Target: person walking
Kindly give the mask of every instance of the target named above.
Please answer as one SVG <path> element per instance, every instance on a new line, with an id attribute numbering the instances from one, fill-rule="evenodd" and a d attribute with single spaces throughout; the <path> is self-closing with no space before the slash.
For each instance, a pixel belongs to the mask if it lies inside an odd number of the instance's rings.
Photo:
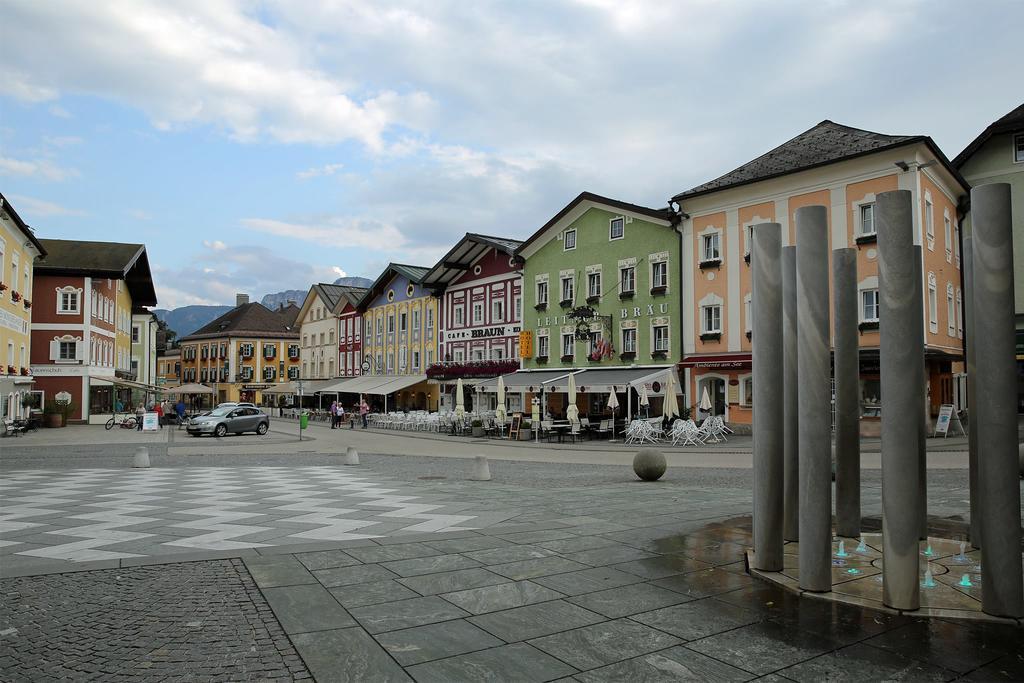
<path id="1" fill-rule="evenodd" d="M 158 423 L 160 429 L 162 429 L 164 425 L 164 409 L 163 402 L 156 402 L 154 409 L 157 415 Z"/>
<path id="2" fill-rule="evenodd" d="M 345 411 L 343 403 L 339 400 L 337 403 L 337 424 L 339 429 L 343 428 L 343 424 L 345 419 Z"/>
<path id="3" fill-rule="evenodd" d="M 338 403 L 335 399 L 332 403 L 330 407 L 331 423 L 331 429 L 336 429 L 338 421 Z"/>
<path id="4" fill-rule="evenodd" d="M 180 424 L 184 422 L 185 415 L 186 411 L 186 406 L 184 400 L 180 396 L 179 400 L 175 406 L 175 411 L 178 417 L 179 423 Z"/>
<path id="5" fill-rule="evenodd" d="M 361 418 L 362 424 L 362 428 L 366 429 L 368 425 L 368 420 L 367 416 L 369 411 L 369 407 L 364 397 L 360 400 L 359 411 Z"/>
<path id="6" fill-rule="evenodd" d="M 136 430 L 141 432 L 143 428 L 143 420 L 145 413 L 145 408 L 144 403 L 140 401 L 136 409 L 136 417 L 137 423 Z"/>

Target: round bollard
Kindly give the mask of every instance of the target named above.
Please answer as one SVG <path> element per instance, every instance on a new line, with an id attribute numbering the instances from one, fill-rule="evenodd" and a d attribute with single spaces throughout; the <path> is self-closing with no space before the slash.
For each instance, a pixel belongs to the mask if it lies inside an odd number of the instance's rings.
<path id="1" fill-rule="evenodd" d="M 133 462 L 133 468 L 149 468 L 151 465 L 148 450 L 146 447 L 139 447 L 136 451 Z"/>
<path id="2" fill-rule="evenodd" d="M 470 479 L 474 481 L 491 481 L 491 476 L 487 459 L 485 456 L 480 455 L 475 457 L 473 467 L 473 471 Z"/>
<path id="3" fill-rule="evenodd" d="M 350 446 L 346 450 L 344 465 L 348 465 L 353 466 L 360 464 L 358 452 L 355 448 Z"/>
<path id="4" fill-rule="evenodd" d="M 641 480 L 648 481 L 655 481 L 662 477 L 667 468 L 667 462 L 664 454 L 657 450 L 653 449 L 642 449 L 634 456 L 633 467 L 634 471 Z"/>

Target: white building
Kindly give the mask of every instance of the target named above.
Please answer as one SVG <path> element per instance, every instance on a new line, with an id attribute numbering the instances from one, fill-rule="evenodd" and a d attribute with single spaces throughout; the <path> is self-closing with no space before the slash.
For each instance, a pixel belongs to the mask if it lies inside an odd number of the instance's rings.
<path id="1" fill-rule="evenodd" d="M 135 381 L 149 385 L 157 385 L 157 354 L 156 350 L 157 334 L 157 319 L 153 313 L 144 309 L 136 309 L 132 314 L 131 345 L 131 370 L 135 375 Z"/>

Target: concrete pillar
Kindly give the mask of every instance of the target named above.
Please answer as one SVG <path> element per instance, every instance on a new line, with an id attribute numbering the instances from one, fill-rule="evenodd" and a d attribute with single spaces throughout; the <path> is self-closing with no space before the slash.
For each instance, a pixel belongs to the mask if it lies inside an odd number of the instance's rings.
<path id="1" fill-rule="evenodd" d="M 920 308 L 915 298 L 919 288 L 914 284 L 920 270 L 914 261 L 912 196 L 910 191 L 899 190 L 877 194 L 875 206 L 875 218 L 877 222 L 880 314 L 880 371 L 882 404 L 881 425 L 882 492 L 884 561 L 883 578 L 883 603 L 892 608 L 910 610 L 919 609 L 919 541 L 920 510 L 917 502 L 919 467 L 919 424 L 915 414 L 920 411 L 919 395 L 915 385 L 923 355 Z"/>
<path id="2" fill-rule="evenodd" d="M 797 358 L 797 310 L 796 287 L 796 246 L 782 247 L 783 329 L 783 356 L 784 452 L 784 540 L 789 541 L 799 541 L 799 493 L 798 426 L 799 422 Z"/>
<path id="3" fill-rule="evenodd" d="M 781 226 L 777 223 L 760 223 L 753 227 L 751 259 L 752 275 L 752 303 L 753 433 L 754 485 L 753 494 L 754 568 L 766 571 L 781 571 L 783 567 L 783 517 L 784 473 L 783 450 L 783 404 L 779 401 L 778 391 L 783 385 L 783 359 L 781 243 Z"/>
<path id="4" fill-rule="evenodd" d="M 151 466 L 148 448 L 144 446 L 140 446 L 136 450 L 133 460 L 133 468 L 148 468 Z"/>
<path id="5" fill-rule="evenodd" d="M 344 465 L 355 466 L 360 464 L 359 455 L 357 450 L 353 447 L 349 446 L 346 450 L 344 462 L 343 463 Z"/>
<path id="6" fill-rule="evenodd" d="M 796 212 L 797 312 L 798 338 L 799 428 L 799 476 L 800 498 L 799 527 L 800 548 L 799 563 L 799 584 L 802 589 L 812 591 L 831 591 L 831 399 L 830 372 L 828 223 L 826 206 L 799 207 Z"/>
<path id="7" fill-rule="evenodd" d="M 990 615 L 1017 618 L 1024 617 L 1024 582 L 1022 574 L 1020 516 L 1021 504 L 1017 455 L 1017 403 L 1012 228 L 1010 184 L 992 183 L 971 189 L 973 254 L 973 293 L 975 338 L 985 340 L 975 350 L 976 386 L 983 389 L 976 392 L 974 409 L 978 434 L 978 491 L 983 539 L 982 610 Z"/>
<path id="8" fill-rule="evenodd" d="M 927 449 L 928 427 L 930 416 L 930 407 L 928 395 L 928 374 L 923 352 L 916 384 L 918 395 L 918 403 L 916 413 L 918 420 L 918 459 L 919 487 L 918 506 L 920 523 L 919 538 L 924 541 L 928 537 L 927 490 Z M 917 286 L 918 318 L 920 325 L 920 335 L 924 346 L 926 338 L 926 324 L 927 306 L 925 302 L 926 293 L 923 249 L 922 245 L 914 245 L 914 257 L 918 270 L 915 282 Z"/>
<path id="9" fill-rule="evenodd" d="M 975 419 L 976 413 L 975 407 L 976 395 L 975 381 L 976 373 L 974 315 L 974 305 L 972 298 L 974 290 L 973 275 L 973 240 L 971 235 L 964 233 L 963 238 L 962 261 L 964 284 L 964 290 L 962 294 L 962 304 L 964 311 L 964 325 L 966 352 L 968 426 L 970 512 L 970 526 L 969 535 L 970 543 L 973 548 L 981 548 L 982 544 L 977 476 L 978 472 L 978 432 Z"/>
<path id="10" fill-rule="evenodd" d="M 836 483 L 836 535 L 855 538 L 860 536 L 860 443 L 859 426 L 860 416 L 859 383 L 857 250 L 853 248 L 842 248 L 832 251 L 833 266 L 834 350 L 834 368 L 836 417 L 835 421 Z"/>
<path id="11" fill-rule="evenodd" d="M 488 461 L 486 457 L 482 455 L 477 455 L 474 459 L 470 480 L 477 481 L 491 481 L 491 476 Z"/>

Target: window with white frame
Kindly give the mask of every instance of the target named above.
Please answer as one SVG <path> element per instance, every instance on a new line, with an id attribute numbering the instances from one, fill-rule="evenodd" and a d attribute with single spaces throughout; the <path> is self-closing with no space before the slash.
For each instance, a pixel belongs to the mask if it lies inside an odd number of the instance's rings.
<path id="1" fill-rule="evenodd" d="M 472 359 L 475 361 L 483 361 L 485 358 L 485 352 L 483 348 L 474 348 L 472 351 Z"/>
<path id="2" fill-rule="evenodd" d="M 753 383 L 752 374 L 741 379 L 740 384 L 740 404 L 744 406 L 752 406 L 753 400 Z"/>
<path id="3" fill-rule="evenodd" d="M 504 300 L 500 298 L 492 299 L 492 314 L 491 323 L 494 324 L 504 322 L 505 317 L 504 304 Z"/>
<path id="4" fill-rule="evenodd" d="M 720 260 L 720 236 L 718 232 L 714 232 L 703 235 L 701 257 L 702 261 L 707 261 Z"/>
<path id="5" fill-rule="evenodd" d="M 950 217 L 948 215 L 944 215 L 944 226 L 945 248 L 946 262 L 952 262 L 952 225 Z"/>
<path id="6" fill-rule="evenodd" d="M 571 357 L 574 355 L 575 341 L 575 335 L 572 333 L 563 333 L 561 337 L 562 344 L 561 347 L 563 357 Z"/>
<path id="7" fill-rule="evenodd" d="M 631 293 L 635 291 L 635 267 L 630 266 L 620 268 L 620 284 L 622 293 Z"/>
<path id="8" fill-rule="evenodd" d="M 504 349 L 500 347 L 493 347 L 490 352 L 491 360 L 503 360 L 504 356 Z"/>
<path id="9" fill-rule="evenodd" d="M 564 237 L 564 251 L 572 250 L 576 248 L 576 229 L 565 230 Z"/>
<path id="10" fill-rule="evenodd" d="M 634 328 L 626 328 L 621 330 L 622 338 L 622 353 L 636 353 L 637 339 L 637 330 Z"/>
<path id="11" fill-rule="evenodd" d="M 574 301 L 574 277 L 570 275 L 561 277 L 561 301 Z"/>
<path id="12" fill-rule="evenodd" d="M 876 229 L 874 221 L 874 203 L 866 203 L 859 206 L 859 225 L 858 234 L 862 236 L 876 235 Z"/>
<path id="13" fill-rule="evenodd" d="M 413 309 L 411 316 L 411 328 L 414 334 L 418 334 L 420 330 L 420 309 L 416 308 L 417 309 Z"/>
<path id="14" fill-rule="evenodd" d="M 74 289 L 69 287 L 58 290 L 58 302 L 57 313 L 66 315 L 71 314 L 76 314 L 80 313 L 80 290 Z"/>
<path id="15" fill-rule="evenodd" d="M 744 298 L 743 305 L 745 332 L 750 333 L 752 332 L 752 298 L 750 294 L 747 294 Z"/>
<path id="16" fill-rule="evenodd" d="M 879 301 L 877 289 L 867 289 L 861 291 L 861 322 L 878 322 L 879 318 Z"/>
<path id="17" fill-rule="evenodd" d="M 934 227 L 933 205 L 930 196 L 926 194 L 924 206 L 924 217 L 929 251 L 934 249 L 935 232 Z"/>
<path id="18" fill-rule="evenodd" d="M 745 255 L 748 256 L 750 255 L 752 250 L 753 236 L 753 224 L 749 224 L 745 226 L 744 235 L 745 233 Z"/>
<path id="19" fill-rule="evenodd" d="M 416 350 L 413 350 L 412 355 L 412 369 L 418 371 L 420 368 L 420 361 L 421 357 L 420 355 L 420 351 Z"/>
<path id="20" fill-rule="evenodd" d="M 58 360 L 65 361 L 72 361 L 77 359 L 77 341 L 59 341 L 59 347 Z"/>
<path id="21" fill-rule="evenodd" d="M 521 295 L 517 294 L 513 297 L 514 320 L 518 321 L 522 320 L 522 299 Z"/>
<path id="22" fill-rule="evenodd" d="M 946 293 L 947 297 L 947 335 L 951 337 L 956 337 L 956 312 L 954 296 L 954 289 L 952 283 L 947 283 Z"/>
<path id="23" fill-rule="evenodd" d="M 407 349 L 403 347 L 399 352 L 399 370 L 403 371 L 407 369 Z"/>
<path id="24" fill-rule="evenodd" d="M 937 305 L 937 288 L 936 279 L 934 273 L 928 273 L 928 295 L 929 317 L 929 326 L 932 333 L 938 333 Z"/>
<path id="25" fill-rule="evenodd" d="M 387 319 L 387 331 L 389 335 L 395 333 L 395 318 L 394 314 L 388 314 Z"/>
<path id="26" fill-rule="evenodd" d="M 652 288 L 667 288 L 668 261 L 659 261 L 651 263 L 651 284 Z"/>
<path id="27" fill-rule="evenodd" d="M 464 353 L 464 349 L 460 348 L 456 348 L 453 353 L 453 360 L 456 362 L 463 362 L 465 357 Z"/>
<path id="28" fill-rule="evenodd" d="M 702 313 L 701 317 L 702 323 L 702 333 L 709 334 L 721 333 L 721 305 L 717 304 L 707 305 L 702 307 Z"/>
<path id="29" fill-rule="evenodd" d="M 603 338 L 603 330 L 592 330 L 589 339 L 589 343 L 588 354 L 593 354 L 599 350 Z"/>
<path id="30" fill-rule="evenodd" d="M 132 343 L 139 343 L 140 337 L 140 327 L 132 325 L 131 338 Z"/>
<path id="31" fill-rule="evenodd" d="M 609 239 L 612 240 L 622 239 L 624 235 L 624 217 L 617 217 L 609 220 Z"/>
<path id="32" fill-rule="evenodd" d="M 961 263 L 960 246 L 960 229 L 958 224 L 954 222 L 953 231 L 953 244 L 954 258 L 956 266 L 960 267 Z"/>
<path id="33" fill-rule="evenodd" d="M 425 313 L 426 319 L 426 337 L 433 337 L 434 323 L 434 310 L 431 308 L 427 308 Z"/>
<path id="34" fill-rule="evenodd" d="M 962 295 L 961 288 L 956 288 L 956 321 L 957 337 L 963 339 L 963 318 Z"/>
<path id="35" fill-rule="evenodd" d="M 1024 163 L 1024 133 L 1014 135 L 1014 163 Z"/>
<path id="36" fill-rule="evenodd" d="M 544 281 L 536 282 L 536 301 L 537 305 L 546 305 L 548 302 L 548 282 Z"/>
<path id="37" fill-rule="evenodd" d="M 474 324 L 479 324 L 483 323 L 483 311 L 484 311 L 482 302 L 476 302 L 472 304 L 472 320 Z"/>
<path id="38" fill-rule="evenodd" d="M 588 298 L 595 297 L 600 297 L 601 293 L 601 272 L 596 272 L 588 273 Z"/>
<path id="39" fill-rule="evenodd" d="M 545 334 L 546 335 L 538 335 L 537 340 L 537 356 L 545 358 L 549 356 L 549 336 Z"/>
<path id="40" fill-rule="evenodd" d="M 400 333 L 406 333 L 408 329 L 408 314 L 405 312 L 401 312 L 399 318 L 399 329 Z"/>
<path id="41" fill-rule="evenodd" d="M 670 351 L 669 329 L 668 325 L 657 325 L 653 327 L 653 336 L 654 352 L 664 352 L 666 353 Z"/>

